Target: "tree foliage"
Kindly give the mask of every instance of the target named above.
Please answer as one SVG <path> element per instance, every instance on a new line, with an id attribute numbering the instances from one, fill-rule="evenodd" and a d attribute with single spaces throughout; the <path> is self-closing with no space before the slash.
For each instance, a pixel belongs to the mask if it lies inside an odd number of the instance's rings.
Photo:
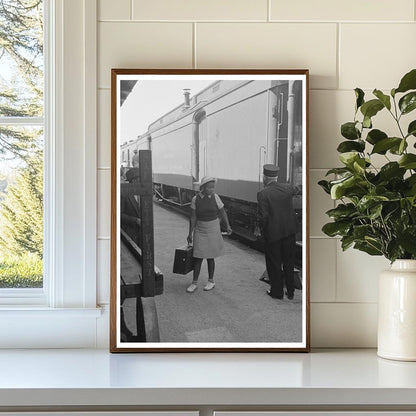
<path id="1" fill-rule="evenodd" d="M 0 250 L 4 254 L 28 256 L 27 253 L 33 253 L 42 259 L 43 253 L 43 134 L 36 129 L 14 126 L 12 122 L 10 126 L 0 125 L 0 162 L 13 159 L 13 163 L 17 170 L 15 182 L 8 185 L 0 203 Z M 0 117 L 38 117 L 43 115 L 43 78 L 44 74 L 43 53 L 43 19 L 42 0 L 0 0 Z"/>
<path id="2" fill-rule="evenodd" d="M 43 112 L 43 27 L 42 0 L 0 0 L 0 62 L 4 69 L 0 73 L 0 116 L 19 117 L 41 116 Z M 21 134 L 18 129 L 14 129 L 8 126 L 0 126 L 0 156 L 7 158 L 19 158 L 25 161 L 31 159 L 31 155 L 39 147 L 33 135 L 26 136 Z"/>
<path id="3" fill-rule="evenodd" d="M 37 156 L 28 166 L 19 170 L 16 181 L 13 185 L 9 185 L 4 199 L 0 204 L 0 245 L 3 249 L 2 251 L 11 254 L 23 254 L 27 252 L 35 253 L 42 258 L 43 254 L 43 189 L 42 162 Z"/>
<path id="4" fill-rule="evenodd" d="M 398 259 L 416 259 L 416 154 L 411 149 L 411 143 L 415 148 L 416 120 L 406 122 L 407 128 L 403 128 L 403 117 L 416 109 L 416 68 L 402 77 L 398 87 L 392 89 L 389 96 L 376 88 L 372 93 L 376 97 L 365 102 L 365 92 L 359 88 L 355 89 L 356 96 L 354 120 L 343 124 L 341 128 L 341 134 L 346 140 L 340 143 L 337 150 L 343 166 L 329 170 L 326 175 L 335 174 L 337 179 L 319 181 L 320 186 L 339 204 L 334 208 L 326 213 L 334 221 L 324 225 L 323 232 L 331 237 L 340 236 L 343 250 L 352 247 L 372 255 L 383 255 L 392 262 Z M 381 111 L 388 112 L 395 122 L 396 131 L 388 133 L 373 127 L 373 118 Z M 385 159 L 387 163 L 377 168 L 374 161 L 376 157 Z"/>

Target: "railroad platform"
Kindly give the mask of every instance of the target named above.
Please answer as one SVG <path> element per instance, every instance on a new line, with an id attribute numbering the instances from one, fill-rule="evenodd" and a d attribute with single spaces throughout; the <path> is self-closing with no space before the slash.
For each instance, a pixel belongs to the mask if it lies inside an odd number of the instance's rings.
<path id="1" fill-rule="evenodd" d="M 198 288 L 193 294 L 186 293 L 186 289 L 192 280 L 192 272 L 185 276 L 172 273 L 175 248 L 185 245 L 189 227 L 188 220 L 184 215 L 158 203 L 154 203 L 155 263 L 161 270 L 164 275 L 164 289 L 163 294 L 155 298 L 157 307 L 161 342 L 300 342 L 302 335 L 302 291 L 296 290 L 294 300 L 278 300 L 270 298 L 265 291 L 270 287 L 259 279 L 265 269 L 264 255 L 235 239 L 224 236 L 225 255 L 216 259 L 215 288 L 211 291 L 202 291 L 208 278 L 206 261 L 203 262 Z"/>

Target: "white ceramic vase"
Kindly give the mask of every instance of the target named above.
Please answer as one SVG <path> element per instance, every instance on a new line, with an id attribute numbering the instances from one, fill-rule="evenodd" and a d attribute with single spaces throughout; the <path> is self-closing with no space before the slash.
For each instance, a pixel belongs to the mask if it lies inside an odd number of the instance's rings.
<path id="1" fill-rule="evenodd" d="M 407 361 L 416 361 L 416 260 L 396 260 L 391 266 L 390 270 L 387 270 L 381 273 L 379 281 L 378 324 L 378 356 L 388 359 Z"/>

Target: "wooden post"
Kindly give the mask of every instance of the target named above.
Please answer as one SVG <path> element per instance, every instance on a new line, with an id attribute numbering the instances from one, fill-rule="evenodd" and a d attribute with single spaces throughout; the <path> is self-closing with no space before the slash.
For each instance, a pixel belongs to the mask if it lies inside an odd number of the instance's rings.
<path id="1" fill-rule="evenodd" d="M 142 274 L 143 278 L 142 282 L 142 297 L 151 297 L 155 296 L 155 284 L 154 261 L 154 236 L 153 213 L 153 187 L 151 150 L 139 150 L 139 159 L 140 179 L 142 191 L 140 195 L 140 205 L 141 225 L 140 229 L 142 250 Z"/>

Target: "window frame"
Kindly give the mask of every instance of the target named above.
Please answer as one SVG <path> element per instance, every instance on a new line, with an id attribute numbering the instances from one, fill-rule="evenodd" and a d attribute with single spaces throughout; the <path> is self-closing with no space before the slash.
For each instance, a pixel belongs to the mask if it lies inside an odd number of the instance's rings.
<path id="1" fill-rule="evenodd" d="M 96 304 L 96 285 L 97 205 L 96 201 L 97 179 L 96 147 L 97 143 L 96 110 L 97 91 L 96 60 L 97 0 L 44 0 L 45 26 L 45 136 L 44 169 L 45 184 L 44 223 L 45 248 L 44 265 L 44 289 L 5 289 L 0 295 L 0 332 L 7 335 L 0 340 L 0 347 L 95 347 L 97 343 L 97 328 L 104 324 L 97 322 L 102 313 Z"/>
<path id="2" fill-rule="evenodd" d="M 43 35 L 44 47 L 44 82 L 43 105 L 43 116 L 27 117 L 20 117 L 0 116 L 0 124 L 15 127 L 27 127 L 31 126 L 43 128 L 44 142 L 44 158 L 43 162 L 44 170 L 43 184 L 44 200 L 43 220 L 44 226 L 43 230 L 44 250 L 47 254 L 51 245 L 48 234 L 48 216 L 46 215 L 50 210 L 48 206 L 51 198 L 47 192 L 48 180 L 52 175 L 48 175 L 49 172 L 48 165 L 51 159 L 48 153 L 49 148 L 48 143 L 49 130 L 48 119 L 53 119 L 49 115 L 49 109 L 52 109 L 49 104 L 52 93 L 50 89 L 51 84 L 49 80 L 50 72 L 48 63 L 52 62 L 51 51 L 49 44 L 49 37 L 52 32 L 50 26 L 51 21 L 50 17 L 51 7 L 54 0 L 43 0 L 43 23 L 44 31 Z M 48 259 L 52 257 L 48 255 L 43 261 L 43 288 L 5 288 L 0 289 L 0 306 L 5 305 L 34 305 L 46 306 L 49 302 L 48 289 L 49 285 L 50 267 Z"/>

